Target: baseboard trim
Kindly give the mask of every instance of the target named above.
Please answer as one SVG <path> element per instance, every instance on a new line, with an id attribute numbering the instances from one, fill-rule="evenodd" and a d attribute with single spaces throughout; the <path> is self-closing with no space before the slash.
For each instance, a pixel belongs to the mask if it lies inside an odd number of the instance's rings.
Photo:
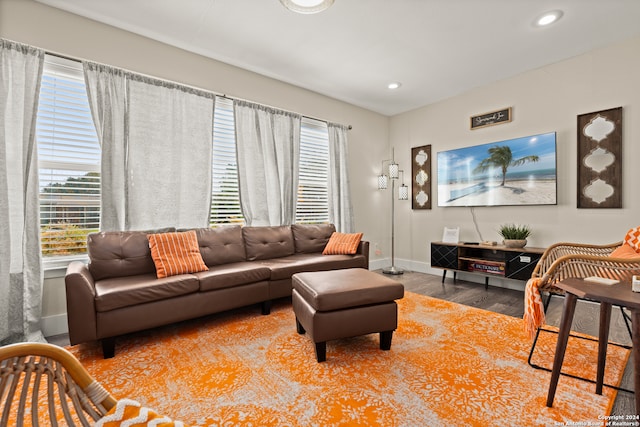
<path id="1" fill-rule="evenodd" d="M 434 275 L 442 277 L 444 270 L 437 268 L 432 268 L 429 263 L 419 261 L 395 258 L 395 266 L 408 271 L 410 271 Z M 525 282 L 497 277 L 489 277 L 489 282 L 491 286 L 499 287 L 514 290 L 523 291 L 525 286 Z M 457 271 L 457 278 L 467 281 L 484 284 L 485 280 L 484 276 L 472 273 L 468 273 L 461 271 Z M 370 262 L 370 270 L 378 270 L 391 266 L 391 261 L 387 258 Z M 453 279 L 453 271 L 447 271 L 447 279 Z"/>
<path id="2" fill-rule="evenodd" d="M 68 332 L 67 315 L 66 313 L 55 315 L 42 317 L 41 322 L 41 326 L 43 334 L 46 337 L 69 333 Z"/>
<path id="3" fill-rule="evenodd" d="M 370 260 L 369 265 L 369 269 L 372 270 L 378 270 L 386 267 L 390 265 L 390 260 L 385 258 L 384 259 Z"/>

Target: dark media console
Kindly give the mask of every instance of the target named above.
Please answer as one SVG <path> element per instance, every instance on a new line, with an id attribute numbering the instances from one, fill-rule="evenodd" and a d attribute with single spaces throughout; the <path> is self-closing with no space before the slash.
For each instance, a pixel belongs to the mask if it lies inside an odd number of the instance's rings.
<path id="1" fill-rule="evenodd" d="M 485 286 L 488 286 L 489 277 L 498 277 L 525 281 L 529 279 L 537 263 L 544 252 L 545 248 L 526 247 L 522 248 L 511 248 L 499 245 L 495 246 L 483 245 L 475 242 L 457 243 L 431 242 L 431 267 L 443 269 L 442 281 L 444 282 L 447 270 L 453 271 L 455 281 L 457 272 L 473 273 L 485 276 Z"/>

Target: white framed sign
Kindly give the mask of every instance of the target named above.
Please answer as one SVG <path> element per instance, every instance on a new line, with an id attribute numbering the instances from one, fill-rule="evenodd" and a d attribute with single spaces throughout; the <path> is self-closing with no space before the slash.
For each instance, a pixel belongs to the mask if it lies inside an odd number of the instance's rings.
<path id="1" fill-rule="evenodd" d="M 443 233 L 442 242 L 447 243 L 458 243 L 459 241 L 459 227 L 452 228 L 448 227 L 445 227 Z"/>

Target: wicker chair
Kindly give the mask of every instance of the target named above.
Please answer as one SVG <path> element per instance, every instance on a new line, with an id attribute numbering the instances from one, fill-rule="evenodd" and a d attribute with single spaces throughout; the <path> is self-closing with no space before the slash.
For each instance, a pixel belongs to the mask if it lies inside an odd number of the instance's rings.
<path id="1" fill-rule="evenodd" d="M 619 258 L 610 256 L 614 250 L 622 245 L 623 241 L 610 244 L 598 245 L 561 242 L 548 247 L 533 271 L 532 278 L 540 278 L 539 290 L 543 296 L 544 313 L 546 313 L 552 295 L 564 296 L 564 291 L 554 285 L 567 278 L 584 278 L 592 276 L 598 276 L 616 279 L 621 281 L 630 279 L 633 274 L 640 274 L 640 256 L 636 258 Z M 554 330 L 546 329 L 542 325 L 537 331 L 528 358 L 528 362 L 532 367 L 549 371 L 549 369 L 535 364 L 531 361 L 539 335 L 541 331 L 558 333 Z M 620 308 L 630 337 L 631 335 L 630 318 L 624 310 Z M 544 299 L 544 294 L 548 295 Z"/>
<path id="2" fill-rule="evenodd" d="M 620 280 L 626 280 L 640 271 L 640 260 L 636 258 L 610 258 L 611 253 L 624 243 L 620 242 L 604 245 L 595 245 L 575 243 L 557 243 L 548 247 L 533 271 L 532 276 L 542 278 L 540 290 L 551 294 L 564 295 L 562 291 L 556 287 L 555 283 L 570 277 L 582 278 L 592 276 L 604 276 Z"/>
<path id="3" fill-rule="evenodd" d="M 0 426 L 44 425 L 89 426 L 106 414 L 117 402 L 98 382 L 96 382 L 89 374 L 76 358 L 66 350 L 55 345 L 39 343 L 20 343 L 0 347 Z"/>

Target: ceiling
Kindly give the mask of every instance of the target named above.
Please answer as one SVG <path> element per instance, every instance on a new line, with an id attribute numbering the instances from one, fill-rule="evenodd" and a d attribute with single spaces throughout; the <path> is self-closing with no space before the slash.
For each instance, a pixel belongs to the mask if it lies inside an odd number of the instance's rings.
<path id="1" fill-rule="evenodd" d="M 389 116 L 420 107 L 511 76 L 552 63 L 640 34 L 640 0 L 337 0 L 329 10 L 313 15 L 299 15 L 288 10 L 275 0 L 38 0 L 42 3 L 102 22 L 193 52 L 341 100 Z M 534 27 L 533 22 L 542 12 L 561 9 L 565 14 L 557 23 L 545 28 Z M 394 80 L 402 83 L 401 88 L 391 91 L 386 85 Z"/>

